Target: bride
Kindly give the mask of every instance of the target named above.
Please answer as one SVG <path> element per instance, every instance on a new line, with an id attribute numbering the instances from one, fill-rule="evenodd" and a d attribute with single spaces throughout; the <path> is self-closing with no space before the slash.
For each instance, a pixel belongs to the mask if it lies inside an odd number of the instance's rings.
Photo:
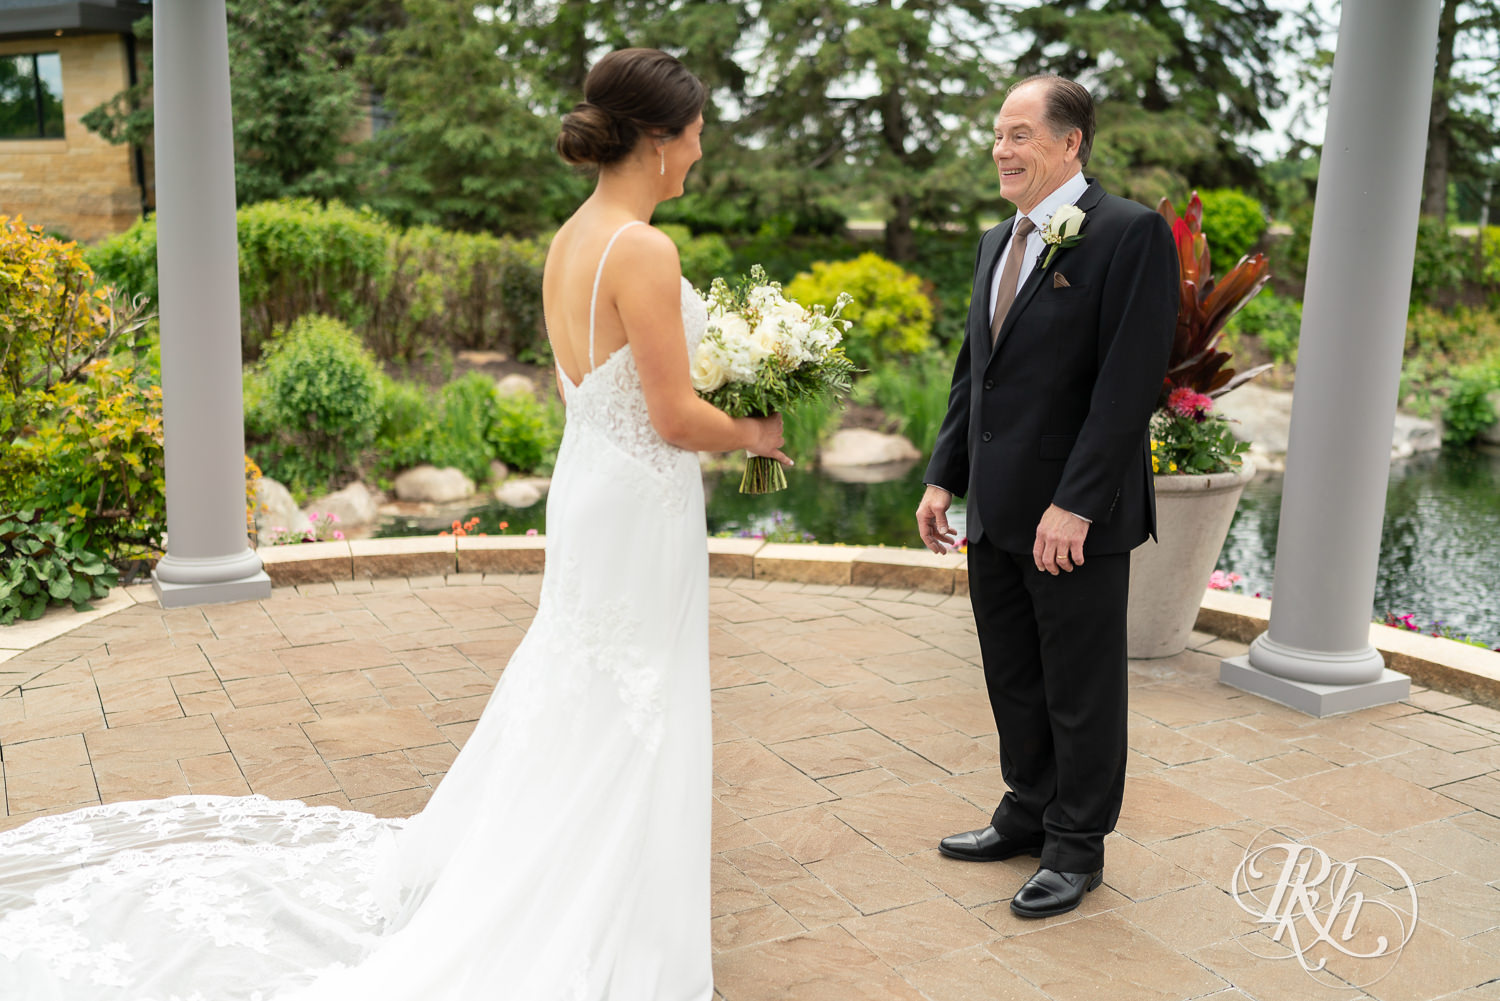
<path id="1" fill-rule="evenodd" d="M 187 797 L 100 806 L 36 820 L 0 836 L 0 998 L 30 1001 L 138 1001 L 512 999 L 519 1001 L 708 1001 L 713 995 L 709 927 L 711 721 L 709 704 L 705 527 L 697 450 L 747 449 L 783 460 L 780 418 L 732 419 L 694 395 L 688 357 L 706 324 L 704 303 L 682 278 L 674 244 L 648 222 L 658 203 L 681 194 L 686 173 L 700 157 L 704 86 L 675 59 L 657 50 L 627 49 L 607 54 L 587 75 L 584 101 L 565 117 L 557 148 L 565 160 L 598 170 L 597 189 L 555 235 L 544 270 L 544 310 L 568 417 L 547 507 L 548 560 L 537 614 L 470 739 L 424 810 L 407 822 L 259 797 Z"/>

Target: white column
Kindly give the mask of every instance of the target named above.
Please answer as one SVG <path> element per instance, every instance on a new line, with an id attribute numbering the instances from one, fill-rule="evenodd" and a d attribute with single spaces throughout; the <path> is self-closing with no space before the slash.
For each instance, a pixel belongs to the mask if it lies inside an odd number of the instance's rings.
<path id="1" fill-rule="evenodd" d="M 1315 206 L 1269 626 L 1252 644 L 1247 657 L 1230 658 L 1221 664 L 1221 681 L 1319 716 L 1400 700 L 1409 693 L 1409 679 L 1386 669 L 1369 636 L 1414 252 L 1441 0 L 1361 0 L 1343 4 Z"/>
<path id="2" fill-rule="evenodd" d="M 153 574 L 155 590 L 166 607 L 269 597 L 270 581 L 247 541 L 234 171 L 225 0 L 157 0 L 153 25 L 154 55 L 155 155 L 168 540 L 166 553 Z"/>

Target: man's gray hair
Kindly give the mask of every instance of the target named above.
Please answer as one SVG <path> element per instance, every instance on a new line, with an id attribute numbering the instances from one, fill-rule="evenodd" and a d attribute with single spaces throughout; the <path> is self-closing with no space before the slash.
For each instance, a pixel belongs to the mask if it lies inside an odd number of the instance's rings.
<path id="1" fill-rule="evenodd" d="M 1023 86 L 1036 83 L 1046 85 L 1044 109 L 1045 121 L 1055 134 L 1060 136 L 1075 128 L 1081 130 L 1082 138 L 1078 152 L 1079 166 L 1086 166 L 1090 155 L 1096 127 L 1095 104 L 1089 90 L 1076 82 L 1054 74 L 1036 74 L 1013 84 L 1006 92 L 1007 97 Z"/>

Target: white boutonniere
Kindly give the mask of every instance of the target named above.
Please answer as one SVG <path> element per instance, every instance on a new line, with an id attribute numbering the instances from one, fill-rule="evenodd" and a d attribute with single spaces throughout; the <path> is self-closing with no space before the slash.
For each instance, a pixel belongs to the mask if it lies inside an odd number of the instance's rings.
<path id="1" fill-rule="evenodd" d="M 1055 212 L 1042 230 L 1042 239 L 1049 249 L 1042 263 L 1043 268 L 1049 266 L 1053 258 L 1060 249 L 1072 247 L 1084 239 L 1080 231 L 1086 217 L 1085 212 L 1073 205 L 1065 205 Z"/>

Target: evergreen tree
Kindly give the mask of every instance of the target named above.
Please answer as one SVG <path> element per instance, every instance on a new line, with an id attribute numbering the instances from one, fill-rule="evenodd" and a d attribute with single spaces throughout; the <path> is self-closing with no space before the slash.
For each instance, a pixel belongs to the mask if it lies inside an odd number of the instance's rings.
<path id="1" fill-rule="evenodd" d="M 1500 145 L 1500 0 L 1444 0 L 1441 12 L 1425 167 L 1421 214 L 1440 219 L 1448 218 L 1450 184 L 1461 180 L 1476 181 L 1480 187 L 1496 173 L 1496 152 Z"/>
<path id="2" fill-rule="evenodd" d="M 294 0 L 228 0 L 229 57 L 236 157 L 236 194 L 241 204 L 280 196 L 305 196 L 323 199 L 349 196 L 356 187 L 356 169 L 345 148 L 361 109 L 358 87 L 352 75 L 339 67 L 330 54 L 330 34 L 311 8 Z M 139 82 L 83 116 L 84 125 L 112 142 L 150 145 L 154 127 L 149 51 L 150 18 L 134 25 L 146 63 Z"/>

